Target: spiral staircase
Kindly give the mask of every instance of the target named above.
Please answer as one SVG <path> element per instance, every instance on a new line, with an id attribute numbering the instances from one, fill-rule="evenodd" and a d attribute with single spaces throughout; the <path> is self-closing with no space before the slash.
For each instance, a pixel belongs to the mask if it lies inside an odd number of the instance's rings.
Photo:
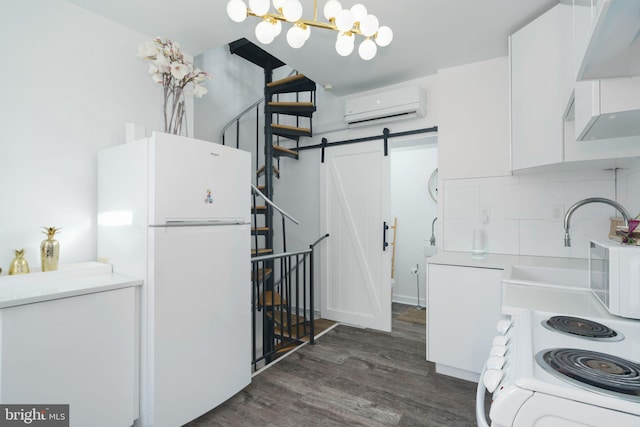
<path id="1" fill-rule="evenodd" d="M 293 73 L 279 80 L 273 80 L 273 71 L 286 65 L 281 61 L 246 39 L 241 39 L 229 44 L 230 52 L 264 69 L 264 99 L 254 103 L 223 130 L 222 140 L 224 144 L 233 145 L 233 141 L 227 141 L 227 128 L 235 128 L 235 144 L 237 148 L 246 149 L 249 138 L 242 137 L 242 128 L 251 127 L 244 117 L 255 113 L 255 146 L 247 149 L 255 154 L 256 163 L 255 184 L 253 193 L 252 260 L 254 370 L 258 369 L 303 342 L 314 342 L 313 289 L 313 249 L 326 235 L 303 251 L 287 252 L 286 225 L 288 221 L 298 222 L 271 202 L 274 198 L 274 179 L 280 179 L 280 161 L 285 158 L 298 160 L 300 138 L 312 136 L 313 115 L 316 110 L 316 84 L 303 74 Z M 281 218 L 282 254 L 274 254 L 274 228 L 277 215 Z M 264 133 L 260 133 L 260 119 L 264 124 Z M 264 156 L 259 152 L 262 147 Z"/>

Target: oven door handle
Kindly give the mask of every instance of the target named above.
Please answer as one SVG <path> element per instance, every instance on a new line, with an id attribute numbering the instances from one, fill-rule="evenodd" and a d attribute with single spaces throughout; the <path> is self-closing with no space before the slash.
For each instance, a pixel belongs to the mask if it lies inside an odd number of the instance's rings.
<path id="1" fill-rule="evenodd" d="M 485 414 L 485 409 L 484 405 L 486 390 L 483 377 L 487 369 L 487 365 L 485 361 L 482 369 L 480 377 L 478 383 L 476 393 L 476 415 L 477 423 L 478 427 L 490 427 L 490 425 L 487 421 Z"/>

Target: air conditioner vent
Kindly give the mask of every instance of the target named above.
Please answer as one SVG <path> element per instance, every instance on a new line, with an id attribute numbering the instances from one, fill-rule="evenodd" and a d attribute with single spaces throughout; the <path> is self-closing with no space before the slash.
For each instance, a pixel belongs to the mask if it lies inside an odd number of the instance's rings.
<path id="1" fill-rule="evenodd" d="M 360 97 L 347 99 L 345 102 L 345 110 L 344 119 L 349 127 L 363 126 L 411 118 L 422 117 L 426 114 L 426 96 L 423 89 L 417 86 L 413 86 Z"/>

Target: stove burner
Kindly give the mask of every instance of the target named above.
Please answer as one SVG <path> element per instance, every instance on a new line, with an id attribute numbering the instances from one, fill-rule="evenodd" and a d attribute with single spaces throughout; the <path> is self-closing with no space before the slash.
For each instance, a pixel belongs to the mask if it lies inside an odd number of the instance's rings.
<path id="1" fill-rule="evenodd" d="M 618 396 L 628 400 L 640 402 L 640 364 L 611 355 L 588 350 L 565 348 L 542 350 L 536 355 L 536 359 L 543 368 L 554 375 L 576 385 L 584 387 L 586 385 L 588 389 Z"/>
<path id="2" fill-rule="evenodd" d="M 595 340 L 612 340 L 616 341 L 621 340 L 625 338 L 612 329 L 602 324 L 591 320 L 567 316 L 553 316 L 542 323 L 547 329 L 573 335 Z"/>

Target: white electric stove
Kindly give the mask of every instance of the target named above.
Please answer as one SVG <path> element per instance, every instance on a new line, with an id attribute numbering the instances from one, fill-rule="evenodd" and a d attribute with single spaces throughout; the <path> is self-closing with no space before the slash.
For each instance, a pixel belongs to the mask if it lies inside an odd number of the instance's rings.
<path id="1" fill-rule="evenodd" d="M 640 426 L 640 321 L 617 317 L 606 314 L 594 318 L 592 310 L 585 310 L 586 317 L 573 308 L 572 314 L 524 310 L 515 313 L 498 324 L 498 334 L 478 387 L 478 422 L 480 426 L 487 425 L 482 404 L 485 388 L 494 395 L 489 416 L 492 427 L 551 426 L 586 426 L 601 427 Z"/>

